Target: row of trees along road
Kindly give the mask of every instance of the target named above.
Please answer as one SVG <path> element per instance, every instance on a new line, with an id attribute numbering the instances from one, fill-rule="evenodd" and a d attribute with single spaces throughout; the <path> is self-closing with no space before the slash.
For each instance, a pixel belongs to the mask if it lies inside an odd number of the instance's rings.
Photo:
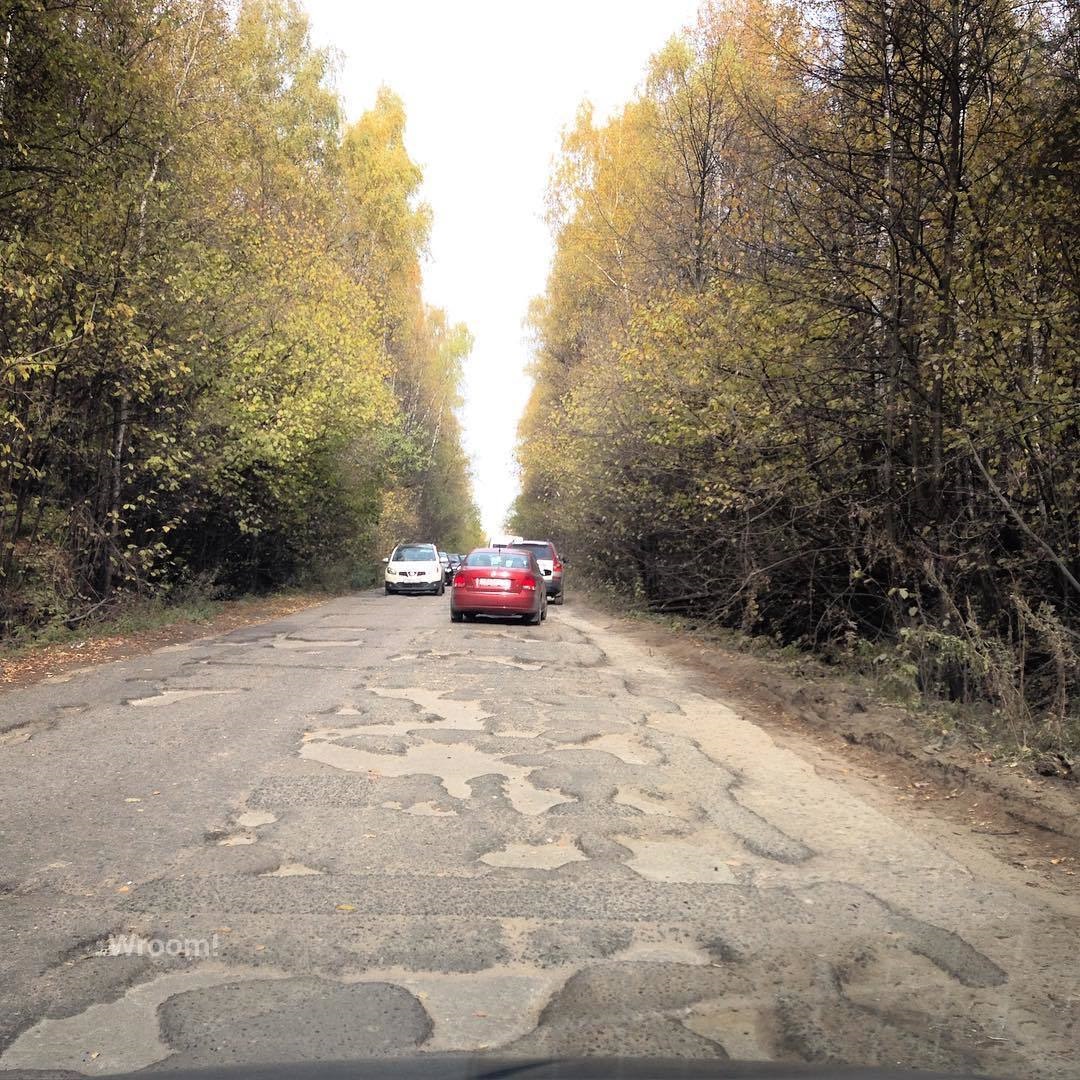
<path id="1" fill-rule="evenodd" d="M 309 45 L 306 20 L 293 0 L 84 0 L 5 0 L 0 9 L 0 633 L 53 618 L 75 618 L 119 594 L 165 594 L 209 579 L 230 590 L 266 586 L 317 573 L 343 580 L 402 535 L 435 537 L 451 548 L 468 547 L 480 531 L 454 409 L 469 333 L 422 303 L 420 264 L 430 222 L 416 195 L 422 176 L 403 148 L 404 110 L 388 90 L 354 125 L 344 125 L 329 55 Z"/>
<path id="2" fill-rule="evenodd" d="M 1075 4 L 981 0 L 834 0 L 799 5 L 744 0 L 702 10 L 696 28 L 660 49 L 637 96 L 602 124 L 584 106 L 566 136 L 549 195 L 557 252 L 546 292 L 533 306 L 536 387 L 519 431 L 524 483 L 512 524 L 522 534 L 554 533 L 594 580 L 640 597 L 648 606 L 878 663 L 929 694 L 955 701 L 992 700 L 1017 737 L 1029 744 L 1080 742 L 1077 615 L 1080 611 L 1080 364 L 1078 10 Z"/>

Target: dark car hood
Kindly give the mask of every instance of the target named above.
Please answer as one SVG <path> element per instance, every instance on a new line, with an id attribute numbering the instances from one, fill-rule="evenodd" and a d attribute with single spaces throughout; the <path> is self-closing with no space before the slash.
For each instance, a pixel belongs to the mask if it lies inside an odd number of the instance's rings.
<path id="1" fill-rule="evenodd" d="M 554 1059 L 504 1058 L 463 1054 L 420 1054 L 409 1057 L 370 1059 L 352 1061 L 289 1063 L 270 1065 L 231 1066 L 209 1069 L 171 1068 L 167 1059 L 137 1073 L 111 1074 L 112 1080 L 147 1080 L 148 1074 L 164 1072 L 173 1080 L 744 1080 L 940 1080 L 979 1080 L 974 1074 L 945 1073 L 890 1067 L 866 1067 L 686 1059 L 616 1058 L 595 1057 Z M 56 1077 L 63 1074 L 30 1071 L 3 1074 L 10 1078 Z"/>

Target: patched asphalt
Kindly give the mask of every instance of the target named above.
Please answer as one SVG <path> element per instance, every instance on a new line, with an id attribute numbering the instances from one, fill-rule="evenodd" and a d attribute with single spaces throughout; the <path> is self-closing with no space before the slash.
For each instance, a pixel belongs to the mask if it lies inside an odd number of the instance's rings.
<path id="1" fill-rule="evenodd" d="M 451 625 L 446 599 L 360 593 L 266 624 L 63 677 L 0 695 L 0 729 L 29 736 L 0 744 L 0 1070 L 49 1069 L 96 1075 L 127 1069 L 462 1051 L 525 1055 L 619 1054 L 893 1064 L 1056 1080 L 1075 1077 L 1080 1043 L 1080 983 L 1075 960 L 1080 904 L 1029 889 L 1008 868 L 916 828 L 818 773 L 692 677 L 571 602 L 535 628 L 504 621 Z"/>

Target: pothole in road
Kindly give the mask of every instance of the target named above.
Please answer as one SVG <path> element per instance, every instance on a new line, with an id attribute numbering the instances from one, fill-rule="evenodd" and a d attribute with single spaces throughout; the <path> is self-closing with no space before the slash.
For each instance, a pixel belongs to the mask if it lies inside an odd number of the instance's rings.
<path id="1" fill-rule="evenodd" d="M 391 662 L 397 662 L 423 660 L 463 660 L 480 663 L 488 663 L 523 670 L 534 671 L 543 669 L 544 663 L 537 661 L 532 661 L 519 657 L 509 657 L 494 655 L 475 655 L 468 652 L 447 652 L 432 650 L 423 654 L 413 653 L 400 654 L 390 658 Z"/>
<path id="2" fill-rule="evenodd" d="M 507 1044 L 536 1028 L 542 1010 L 566 981 L 566 971 L 503 970 L 488 969 L 475 974 L 366 972 L 364 980 L 382 978 L 413 992 L 432 1018 L 434 1025 L 432 1036 L 424 1045 L 424 1052 L 483 1051 Z"/>
<path id="3" fill-rule="evenodd" d="M 25 724 L 0 732 L 0 747 L 10 746 L 29 741 L 33 735 L 46 730 L 53 725 L 40 721 L 32 721 Z"/>
<path id="4" fill-rule="evenodd" d="M 654 882 L 682 883 L 736 884 L 736 879 L 726 861 L 727 854 L 715 851 L 711 834 L 701 834 L 693 839 L 669 838 L 658 840 L 647 840 L 619 835 L 612 838 L 633 852 L 633 857 L 625 864 L 642 877 Z"/>
<path id="5" fill-rule="evenodd" d="M 517 658 L 510 658 L 498 656 L 480 655 L 470 655 L 466 654 L 466 658 L 473 661 L 484 663 L 489 663 L 526 671 L 538 671 L 544 668 L 544 663 L 530 661 Z"/>
<path id="6" fill-rule="evenodd" d="M 173 995 L 257 975 L 260 979 L 281 979 L 284 974 L 211 964 L 193 970 L 170 972 L 133 986 L 115 1001 L 91 1005 L 80 1013 L 60 1018 L 46 1018 L 20 1034 L 0 1056 L 0 1070 L 31 1070 L 52 1069 L 68 1073 L 101 1075 L 138 1070 L 167 1058 L 174 1049 L 162 1039 L 158 1017 L 158 1008 Z"/>
<path id="7" fill-rule="evenodd" d="M 165 1060 L 175 1049 L 163 1036 L 159 1010 L 182 995 L 227 984 L 247 990 L 261 985 L 268 1001 L 274 999 L 266 981 L 288 983 L 289 974 L 262 966 L 258 968 L 208 963 L 196 969 L 166 973 L 131 987 L 115 1001 L 93 1005 L 72 1016 L 44 1019 L 19 1035 L 3 1053 L 2 1069 L 52 1069 L 79 1074 L 107 1074 L 135 1071 Z M 356 976 L 333 981 L 344 987 L 365 983 L 383 983 L 404 988 L 420 1002 L 434 1023 L 434 1030 L 424 1045 L 424 1051 L 478 1051 L 510 1042 L 534 1029 L 545 1006 L 566 981 L 566 970 L 490 969 L 474 974 L 372 969 Z M 400 1039 L 400 1030 L 391 1034 Z"/>
<path id="8" fill-rule="evenodd" d="M 696 1003 L 689 1009 L 689 1014 L 681 1022 L 691 1031 L 722 1045 L 730 1057 L 742 1061 L 766 1061 L 774 1058 L 772 1032 L 776 1025 L 773 1011 L 760 1003 L 736 999 Z"/>
<path id="9" fill-rule="evenodd" d="M 652 942 L 635 942 L 612 956 L 612 962 L 624 962 L 681 964 L 697 966 L 706 966 L 714 961 L 707 951 L 695 945 L 669 940 Z"/>
<path id="10" fill-rule="evenodd" d="M 291 862 L 287 863 L 283 863 L 272 871 L 268 871 L 258 876 L 262 877 L 292 877 L 318 875 L 322 874 L 323 871 L 310 867 L 298 862 Z"/>
<path id="11" fill-rule="evenodd" d="M 236 820 L 238 825 L 244 828 L 256 828 L 278 821 L 276 815 L 267 811 L 257 811 L 248 811 L 238 816 Z"/>
<path id="12" fill-rule="evenodd" d="M 370 692 L 380 697 L 402 699 L 412 702 L 424 710 L 442 718 L 438 725 L 445 728 L 461 730 L 484 730 L 484 721 L 491 718 L 493 714 L 486 712 L 480 708 L 480 702 L 476 700 L 466 701 L 447 699 L 443 696 L 445 692 L 437 692 L 418 687 L 398 688 L 380 688 L 370 687 Z"/>
<path id="13" fill-rule="evenodd" d="M 486 731 L 484 722 L 494 715 L 481 710 L 479 700 L 461 701 L 444 699 L 441 692 L 432 692 L 417 688 L 397 689 L 371 688 L 369 692 L 381 698 L 406 701 L 423 709 L 426 715 L 411 715 L 398 720 L 368 723 L 346 728 L 328 728 L 307 734 L 303 737 L 338 738 L 356 735 L 404 736 L 414 731 L 426 732 L 440 730 Z M 342 716 L 371 715 L 352 703 L 345 703 L 335 710 L 335 715 Z"/>
<path id="14" fill-rule="evenodd" d="M 509 843 L 504 848 L 486 853 L 480 857 L 480 861 L 495 867 L 506 868 L 526 868 L 552 870 L 573 862 L 585 861 L 587 858 L 570 835 L 565 834 L 556 840 L 538 844 L 520 843 Z"/>
<path id="15" fill-rule="evenodd" d="M 463 635 L 467 639 L 480 641 L 495 639 L 501 639 L 516 642 L 550 643 L 547 637 L 543 637 L 520 632 L 510 632 L 500 628 L 501 624 L 493 624 L 479 623 L 474 625 L 474 629 Z M 488 626 L 486 631 L 478 628 Z"/>
<path id="16" fill-rule="evenodd" d="M 554 752 L 560 753 L 585 750 L 605 752 L 627 764 L 636 765 L 656 765 L 662 760 L 662 756 L 658 751 L 647 745 L 641 737 L 635 734 L 607 733 L 592 737 L 576 745 L 556 747 Z"/>
<path id="17" fill-rule="evenodd" d="M 631 807 L 649 815 L 684 818 L 693 816 L 691 808 L 684 803 L 673 800 L 662 800 L 639 789 L 631 787 L 618 787 L 613 800 L 616 804 Z"/>
<path id="18" fill-rule="evenodd" d="M 465 744 L 424 742 L 407 748 L 404 754 L 385 754 L 344 745 L 333 740 L 342 736 L 342 729 L 306 732 L 300 748 L 301 757 L 348 771 L 366 773 L 375 780 L 380 776 L 397 777 L 421 774 L 437 776 L 450 797 L 467 801 L 471 796 L 469 781 L 479 777 L 495 774 L 506 777 L 507 796 L 518 813 L 532 815 L 542 813 L 556 805 L 574 800 L 560 792 L 537 788 L 528 779 L 534 768 L 514 765 Z M 358 729 L 366 735 L 371 728 Z"/>
<path id="19" fill-rule="evenodd" d="M 127 699 L 126 704 L 137 707 L 159 707 L 196 697 L 230 695 L 241 692 L 236 689 L 186 688 L 162 691 L 156 694 L 140 698 Z"/>
<path id="20" fill-rule="evenodd" d="M 256 843 L 257 837 L 250 834 L 232 834 L 217 840 L 217 845 L 229 847 L 236 846 L 246 846 Z"/>
<path id="21" fill-rule="evenodd" d="M 381 804 L 384 809 L 393 809 L 416 816 L 428 816 L 435 817 L 458 816 L 456 811 L 442 809 L 433 801 L 420 802 L 406 806 L 399 802 L 388 801 Z"/>
<path id="22" fill-rule="evenodd" d="M 313 651 L 313 647 L 317 647 L 318 651 L 328 648 L 360 647 L 365 643 L 362 639 L 347 639 L 316 637 L 306 637 L 290 635 L 278 635 L 270 642 L 271 648 L 287 650 L 304 650 Z"/>

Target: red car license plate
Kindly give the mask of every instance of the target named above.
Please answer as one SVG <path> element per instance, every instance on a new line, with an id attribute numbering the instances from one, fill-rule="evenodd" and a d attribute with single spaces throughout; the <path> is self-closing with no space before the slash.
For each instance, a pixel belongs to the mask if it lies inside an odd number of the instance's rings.
<path id="1" fill-rule="evenodd" d="M 477 581 L 477 586 L 483 588 L 508 589 L 511 587 L 511 583 L 508 579 L 480 578 Z"/>

